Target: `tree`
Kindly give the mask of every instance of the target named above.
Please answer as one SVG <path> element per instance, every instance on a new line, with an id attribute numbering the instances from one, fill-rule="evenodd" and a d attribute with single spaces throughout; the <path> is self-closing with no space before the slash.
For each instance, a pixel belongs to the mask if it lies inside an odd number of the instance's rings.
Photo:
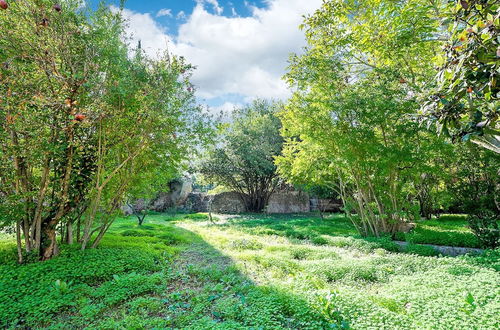
<path id="1" fill-rule="evenodd" d="M 220 136 L 220 144 L 208 151 L 199 167 L 199 171 L 207 180 L 229 188 L 239 193 L 249 212 L 259 212 L 263 210 L 275 189 L 278 182 L 274 157 L 280 154 L 282 148 L 283 140 L 279 132 L 281 125 L 279 120 L 275 115 L 280 104 L 257 100 L 250 105 L 241 109 L 235 109 L 232 116 L 232 123 L 222 129 Z"/>
<path id="2" fill-rule="evenodd" d="M 466 213 L 471 214 L 487 210 L 494 213 L 500 213 L 500 157 L 495 152 L 468 144 L 459 144 L 454 149 L 454 157 L 448 164 L 446 173 L 449 178 L 445 183 L 445 188 L 451 196 L 450 207 L 452 212 L 459 213 Z"/>
<path id="3" fill-rule="evenodd" d="M 140 198 L 142 199 L 136 199 L 132 201 L 131 200 L 127 200 L 127 205 L 130 209 L 132 213 L 135 217 L 137 217 L 139 227 L 140 226 L 142 226 L 148 211 L 148 202 L 144 199 Z"/>
<path id="4" fill-rule="evenodd" d="M 1 81 L 0 86 L 1 149 L 0 154 L 0 198 L 2 223 L 10 226 L 14 220 L 17 231 L 19 261 L 23 261 L 23 247 L 27 253 L 37 253 L 43 261 L 58 253 L 56 236 L 58 227 L 65 228 L 65 237 L 70 241 L 72 226 L 76 220 L 82 248 L 95 247 L 109 227 L 126 193 L 137 181 L 139 176 L 158 169 L 163 162 L 175 167 L 186 154 L 186 149 L 196 141 L 197 131 L 201 125 L 200 109 L 194 104 L 191 86 L 189 82 L 190 68 L 182 59 L 166 55 L 158 60 L 147 59 L 139 49 L 137 57 L 129 57 L 129 47 L 122 41 L 123 21 L 120 13 L 114 13 L 104 6 L 94 11 L 81 7 L 81 1 L 69 0 L 56 9 L 52 0 L 27 1 L 10 2 L 7 10 L 0 11 L 0 23 L 6 32 L 0 40 Z"/>
<path id="5" fill-rule="evenodd" d="M 440 147 L 443 142 L 422 129 L 412 117 L 419 108 L 416 96 L 432 76 L 432 59 L 440 44 L 436 36 L 440 25 L 434 18 L 440 10 L 439 4 L 427 1 L 331 1 L 324 2 L 324 6 L 304 22 L 308 45 L 305 55 L 292 55 L 289 72 L 285 77 L 295 93 L 280 116 L 283 124 L 282 134 L 286 139 L 283 155 L 277 159 L 280 174 L 292 182 L 307 179 L 316 184 L 327 184 L 338 191 L 343 200 L 346 212 L 361 234 L 378 236 L 400 230 L 402 224 L 418 217 L 418 204 L 413 198 L 413 181 L 427 171 L 430 151 Z"/>
<path id="6" fill-rule="evenodd" d="M 440 68 L 437 77 L 437 87 L 430 92 L 430 101 L 426 102 L 422 108 L 424 117 L 430 124 L 436 122 L 438 132 L 451 137 L 455 140 L 470 141 L 500 154 L 500 133 L 498 122 L 500 111 L 500 84 L 498 83 L 500 67 L 500 4 L 495 0 L 457 0 L 451 2 L 445 14 L 449 23 L 449 31 L 450 37 L 437 64 Z"/>

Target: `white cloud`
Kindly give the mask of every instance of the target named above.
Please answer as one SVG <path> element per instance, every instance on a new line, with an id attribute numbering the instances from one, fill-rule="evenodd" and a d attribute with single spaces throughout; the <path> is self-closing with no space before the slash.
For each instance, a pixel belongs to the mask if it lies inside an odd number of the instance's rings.
<path id="1" fill-rule="evenodd" d="M 183 20 L 187 18 L 185 12 L 183 11 L 181 11 L 177 14 L 176 19 L 180 20 Z"/>
<path id="2" fill-rule="evenodd" d="M 149 56 L 157 56 L 159 52 L 163 51 L 168 48 L 170 48 L 171 40 L 170 36 L 167 33 L 166 29 L 159 25 L 149 13 L 142 14 L 127 9 L 123 9 L 123 15 L 127 20 L 127 26 L 128 36 L 130 39 L 132 46 L 135 46 L 140 39 L 142 47 Z M 119 11 L 119 8 L 111 6 L 112 11 Z"/>
<path id="3" fill-rule="evenodd" d="M 165 16 L 169 17 L 173 17 L 172 11 L 173 10 L 169 9 L 164 8 L 164 9 L 159 10 L 157 14 L 156 13 L 156 17 L 161 17 Z"/>
<path id="4" fill-rule="evenodd" d="M 322 0 L 268 0 L 266 8 L 249 7 L 252 13 L 251 17 L 221 17 L 222 9 L 216 0 L 198 0 L 193 12 L 179 27 L 178 36 L 168 36 L 165 30 L 148 14 L 141 14 L 125 10 L 124 15 L 130 18 L 130 30 L 136 38 L 141 39 L 143 47 L 151 54 L 155 54 L 158 49 L 165 49 L 168 40 L 168 49 L 176 54 L 185 56 L 188 61 L 198 67 L 193 76 L 193 82 L 197 87 L 198 96 L 208 99 L 222 98 L 226 95 L 240 95 L 242 99 L 249 100 L 259 97 L 284 99 L 289 96 L 289 92 L 281 77 L 285 73 L 289 54 L 293 52 L 300 52 L 305 43 L 303 32 L 297 28 L 303 20 L 303 15 L 311 13 L 321 6 Z M 206 8 L 207 4 L 212 6 L 215 13 L 210 13 Z"/>
<path id="5" fill-rule="evenodd" d="M 234 109 L 240 108 L 244 105 L 240 103 L 226 102 L 222 104 L 223 105 L 208 108 L 208 113 L 216 118 L 225 122 L 231 121 L 230 120 L 230 113 L 232 113 Z"/>
<path id="6" fill-rule="evenodd" d="M 217 15 L 221 15 L 223 11 L 223 7 L 220 6 L 217 0 L 196 0 L 198 4 L 202 5 L 205 3 L 212 5 L 213 9 Z"/>

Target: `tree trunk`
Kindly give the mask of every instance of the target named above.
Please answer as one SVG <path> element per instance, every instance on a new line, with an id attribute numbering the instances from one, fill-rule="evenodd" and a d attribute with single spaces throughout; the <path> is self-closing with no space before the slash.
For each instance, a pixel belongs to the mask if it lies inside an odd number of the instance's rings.
<path id="1" fill-rule="evenodd" d="M 58 254 L 59 250 L 58 249 L 56 233 L 56 225 L 51 221 L 42 223 L 42 229 L 40 247 L 40 259 L 43 261 L 50 259 Z"/>
<path id="2" fill-rule="evenodd" d="M 249 196 L 246 200 L 246 206 L 248 211 L 251 212 L 259 213 L 263 211 L 267 203 L 268 198 L 260 196 Z"/>
<path id="3" fill-rule="evenodd" d="M 18 258 L 18 262 L 20 265 L 23 261 L 22 249 L 21 232 L 21 227 L 19 219 L 16 223 L 16 238 L 17 246 Z"/>
<path id="4" fill-rule="evenodd" d="M 318 197 L 317 201 L 318 199 L 318 209 L 321 221 L 322 220 L 324 220 L 324 212 L 322 208 L 320 199 Z"/>
<path id="5" fill-rule="evenodd" d="M 67 226 L 67 238 L 66 243 L 70 245 L 73 244 L 73 231 L 72 222 L 70 221 L 68 221 Z"/>
<path id="6" fill-rule="evenodd" d="M 143 215 L 137 215 L 138 219 L 139 226 L 143 226 L 142 225 L 146 216 L 145 214 Z"/>

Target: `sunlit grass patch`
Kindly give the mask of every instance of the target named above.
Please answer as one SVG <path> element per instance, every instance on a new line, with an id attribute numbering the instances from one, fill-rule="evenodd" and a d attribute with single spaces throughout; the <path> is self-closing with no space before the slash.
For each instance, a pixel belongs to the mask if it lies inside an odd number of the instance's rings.
<path id="1" fill-rule="evenodd" d="M 357 235 L 337 235 L 335 229 L 326 234 L 321 219 L 293 215 L 289 224 L 286 216 L 245 216 L 216 224 L 191 219 L 164 221 L 164 215 L 156 215 L 150 221 L 139 227 L 133 217 L 118 219 L 98 249 L 81 252 L 76 248 L 64 248 L 61 256 L 47 262 L 14 267 L 0 266 L 0 293 L 5 302 L 13 295 L 16 302 L 13 308 L 0 309 L 3 325 L 31 326 L 115 328 L 182 328 L 195 329 L 302 328 L 321 329 L 346 325 L 352 328 L 445 328 L 448 324 L 455 328 L 473 328 L 475 324 L 484 324 L 486 329 L 498 326 L 495 316 L 500 310 L 497 300 L 500 275 L 495 269 L 500 262 L 499 251 L 488 251 L 485 255 L 457 257 L 426 256 L 428 247 L 411 244 L 403 252 L 388 238 L 362 238 Z M 274 226 L 270 235 L 255 223 L 264 223 Z M 295 233 L 308 233 L 307 237 L 298 238 L 287 234 L 290 229 Z M 28 282 L 32 275 L 42 278 L 41 283 Z M 36 292 L 34 301 L 27 293 L 30 289 Z M 27 305 L 30 312 L 22 314 Z M 328 221 L 340 218 L 333 215 Z M 243 219 L 250 221 L 248 227 Z"/>

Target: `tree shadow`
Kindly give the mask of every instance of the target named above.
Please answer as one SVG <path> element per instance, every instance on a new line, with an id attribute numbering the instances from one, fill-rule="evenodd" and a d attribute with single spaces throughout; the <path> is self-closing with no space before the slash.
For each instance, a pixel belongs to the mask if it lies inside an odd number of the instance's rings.
<path id="1" fill-rule="evenodd" d="M 299 329 L 304 327 L 321 329 L 333 327 L 335 323 L 340 326 L 343 320 L 339 318 L 333 318 L 321 308 L 313 304 L 302 296 L 271 286 L 259 285 L 246 276 L 230 257 L 222 252 L 206 241 L 198 234 L 187 229 L 175 226 L 175 230 L 189 238 L 189 243 L 174 261 L 169 271 L 171 282 L 168 292 L 168 301 L 175 304 L 168 306 L 173 312 L 173 327 L 207 329 L 219 328 L 223 329 L 250 328 L 282 328 Z M 206 227 L 217 227 L 217 225 L 206 223 Z"/>
<path id="2" fill-rule="evenodd" d="M 208 243 L 199 234 L 166 222 L 162 229 L 159 225 L 139 226 L 119 223 L 103 241 L 99 248 L 85 251 L 69 248 L 63 249 L 62 255 L 46 262 L 23 265 L 0 265 L 0 287 L 9 289 L 0 291 L 0 297 L 5 302 L 0 309 L 0 327 L 41 327 L 64 328 L 72 327 L 125 328 L 196 328 L 200 329 L 227 328 L 288 328 L 299 329 L 305 327 L 322 329 L 342 322 L 303 297 L 269 286 L 258 285 L 248 278 L 229 257 Z M 32 281 L 34 275 L 37 281 Z"/>
<path id="3" fill-rule="evenodd" d="M 305 239 L 320 235 L 345 236 L 351 236 L 356 235 L 356 231 L 350 220 L 346 218 L 343 214 L 338 213 L 326 214 L 324 219 L 315 214 L 245 214 L 228 220 L 227 225 L 244 229 L 261 228 L 265 228 L 280 234 L 286 233 L 291 234 L 293 238 L 301 238 Z"/>
<path id="4" fill-rule="evenodd" d="M 317 245 L 325 245 L 344 248 L 352 248 L 360 250 L 363 252 L 370 252 L 376 249 L 383 249 L 390 252 L 410 253 L 428 256 L 440 254 L 431 248 L 414 244 L 407 246 L 402 246 L 393 241 L 390 236 L 378 237 L 364 237 L 359 234 L 349 219 L 343 213 L 331 213 L 322 218 L 315 214 L 244 214 L 234 218 L 229 219 L 226 223 L 220 224 L 221 227 L 234 228 L 251 234 L 262 235 L 274 235 L 287 238 L 293 242 L 300 240 Z"/>

